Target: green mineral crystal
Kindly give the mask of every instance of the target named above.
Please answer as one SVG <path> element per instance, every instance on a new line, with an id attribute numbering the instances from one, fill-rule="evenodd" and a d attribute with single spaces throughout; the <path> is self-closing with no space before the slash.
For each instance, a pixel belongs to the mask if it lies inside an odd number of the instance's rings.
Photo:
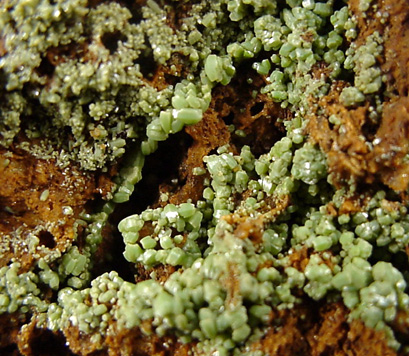
<path id="1" fill-rule="evenodd" d="M 112 323 L 127 330 L 150 322 L 158 336 L 174 334 L 183 342 L 198 341 L 197 354 L 247 354 L 250 343 L 264 334 L 273 308 L 290 308 L 301 301 L 300 290 L 315 301 L 340 300 L 350 309 L 349 319 L 359 318 L 368 326 L 385 332 L 392 347 L 401 347 L 391 328 L 397 313 L 408 308 L 407 271 L 399 271 L 393 263 L 395 257 L 404 252 L 409 240 L 409 220 L 405 204 L 398 201 L 394 191 L 381 190 L 374 194 L 359 212 L 334 216 L 328 212 L 344 198 L 345 192 L 330 183 L 326 154 L 305 134 L 309 115 L 320 110 L 310 104 L 326 94 L 337 79 L 354 78 L 340 93 L 340 103 L 347 107 L 378 100 L 383 76 L 377 59 L 383 54 L 383 39 L 377 31 L 359 46 L 355 43 L 356 23 L 344 1 L 302 0 L 273 1 L 249 0 L 195 1 L 174 25 L 170 19 L 177 2 L 148 1 L 137 9 L 115 2 L 89 3 L 85 0 L 5 0 L 0 5 L 0 96 L 0 146 L 24 149 L 39 158 L 54 158 L 63 168 L 74 162 L 85 171 L 105 172 L 113 165 L 119 167 L 112 196 L 93 214 L 82 213 L 74 227 L 81 227 L 84 244 L 67 245 L 62 253 L 37 258 L 32 271 L 21 271 L 21 265 L 17 260 L 0 269 L 0 312 L 36 314 L 42 326 L 55 332 L 71 325 L 99 340 L 111 332 Z M 167 203 L 126 217 L 117 225 L 125 246 L 123 254 L 127 263 L 148 268 L 171 265 L 179 270 L 162 283 L 152 279 L 137 283 L 125 282 L 115 270 L 98 276 L 93 275 L 94 256 L 102 239 L 102 231 L 117 206 L 129 200 L 141 179 L 145 158 L 156 150 L 159 144 L 187 126 L 199 123 L 212 101 L 213 87 L 227 85 L 244 74 L 243 67 L 247 67 L 264 80 L 259 92 L 291 114 L 291 119 L 277 118 L 286 130 L 267 152 L 256 156 L 247 145 L 238 148 L 227 145 L 214 150 L 203 159 L 204 167 L 195 167 L 194 176 L 205 176 L 203 194 L 197 202 L 189 200 L 179 205 Z M 309 250 L 308 263 L 302 271 L 291 265 L 289 255 L 304 248 Z M 258 241 L 252 241 L 253 227 L 247 236 L 241 236 L 236 224 L 241 219 L 260 228 Z M 166 68 L 172 80 L 162 85 L 154 84 L 158 68 Z M 341 119 L 335 113 L 328 118 L 331 125 L 341 126 Z M 314 71 L 317 66 L 325 66 L 328 76 L 316 76 Z M 360 0 L 359 6 L 364 12 L 371 7 L 372 1 Z M 30 238 L 32 249 L 38 247 L 39 239 L 35 231 Z M 56 292 L 57 298 L 50 300 L 45 291 L 48 287 Z M 39 201 L 46 203 L 51 192 L 43 190 Z M 231 132 L 245 138 L 246 132 L 233 126 Z M 175 66 L 179 58 L 183 64 L 183 73 Z M 65 207 L 66 215 L 73 215 L 72 207 Z M 168 202 L 169 196 L 162 193 L 161 202 Z M 11 160 L 3 160 L 0 164 L 6 168 Z M 229 287 L 232 277 L 236 286 L 233 291 Z M 278 203 L 285 200 L 290 202 L 281 208 Z"/>

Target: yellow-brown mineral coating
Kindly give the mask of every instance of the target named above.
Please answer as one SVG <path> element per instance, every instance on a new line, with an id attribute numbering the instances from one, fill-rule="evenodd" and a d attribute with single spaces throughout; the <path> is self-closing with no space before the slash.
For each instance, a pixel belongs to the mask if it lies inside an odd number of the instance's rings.
<path id="1" fill-rule="evenodd" d="M 409 61 L 408 57 L 409 35 L 409 9 L 406 1 L 380 1 L 377 12 L 390 14 L 386 21 L 382 21 L 373 11 L 363 14 L 359 11 L 359 1 L 350 1 L 350 8 L 357 18 L 360 32 L 356 41 L 357 45 L 364 43 L 365 39 L 376 31 L 384 35 L 384 58 L 379 58 L 384 76 L 386 80 L 385 97 L 381 119 L 379 123 L 375 125 L 369 121 L 369 103 L 353 108 L 347 108 L 340 103 L 339 96 L 346 83 L 337 81 L 332 87 L 330 93 L 320 100 L 318 106 L 324 111 L 312 116 L 309 126 L 309 132 L 311 136 L 327 154 L 329 170 L 333 175 L 335 186 L 340 186 L 354 182 L 366 184 L 382 183 L 396 191 L 404 192 L 408 188 L 409 178 L 409 164 L 405 156 L 409 153 L 409 146 L 407 140 L 409 133 L 409 114 L 408 81 Z M 332 126 L 327 119 L 332 115 L 336 115 L 341 121 L 340 125 Z"/>
<path id="2" fill-rule="evenodd" d="M 6 266 L 12 258 L 22 263 L 23 270 L 30 268 L 39 257 L 34 258 L 27 250 L 27 244 L 11 237 L 13 232 L 19 229 L 21 236 L 26 236 L 39 226 L 43 226 L 42 230 L 37 232 L 40 245 L 49 249 L 64 251 L 74 239 L 76 233 L 73 224 L 85 207 L 86 203 L 97 195 L 106 196 L 111 189 L 113 183 L 106 177 L 93 177 L 80 171 L 75 167 L 61 168 L 56 165 L 54 160 L 48 161 L 34 158 L 25 153 L 9 151 L 0 149 L 0 232 L 3 237 L 1 242 L 3 250 L 0 266 Z M 48 252 L 39 250 L 40 257 Z"/>
<path id="3" fill-rule="evenodd" d="M 271 328 L 264 337 L 253 345 L 254 349 L 261 350 L 269 355 L 281 355 L 288 356 L 305 354 L 313 356 L 324 355 L 344 356 L 355 355 L 364 355 L 391 356 L 396 354 L 385 345 L 384 336 L 380 333 L 365 328 L 361 322 L 357 321 L 348 324 L 345 317 L 346 313 L 346 309 L 340 304 L 336 303 L 323 306 L 316 310 L 306 306 L 289 311 L 278 311 L 274 317 L 283 320 L 283 326 L 279 328 Z"/>

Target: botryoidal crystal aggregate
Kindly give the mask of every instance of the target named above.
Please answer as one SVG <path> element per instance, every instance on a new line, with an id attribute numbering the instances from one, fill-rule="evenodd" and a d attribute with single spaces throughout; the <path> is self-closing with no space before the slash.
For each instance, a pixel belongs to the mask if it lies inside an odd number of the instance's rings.
<path id="1" fill-rule="evenodd" d="M 170 24 L 169 16 L 183 1 L 156 2 L 152 0 L 132 8 L 118 2 L 89 2 L 85 0 L 5 0 L 0 4 L 0 76 L 1 90 L 0 143 L 4 148 L 15 144 L 39 158 L 56 160 L 57 166 L 66 167 L 74 162 L 85 171 L 103 171 L 123 158 L 115 180 L 116 189 L 98 213 L 82 215 L 78 222 L 86 231 L 86 246 L 81 250 L 73 243 L 64 254 L 38 259 L 34 270 L 21 272 L 19 260 L 0 269 L 0 313 L 34 313 L 42 325 L 54 331 L 74 326 L 97 342 L 107 334 L 114 321 L 122 328 L 142 327 L 147 320 L 158 335 L 175 334 L 182 342 L 199 341 L 199 347 L 210 354 L 217 349 L 218 355 L 245 354 L 247 345 L 264 334 L 272 308 L 291 308 L 302 300 L 298 291 L 316 301 L 342 300 L 350 311 L 349 320 L 360 318 L 368 327 L 386 331 L 391 348 L 400 348 L 391 326 L 398 312 L 408 308 L 407 273 L 399 270 L 391 263 L 393 257 L 404 252 L 409 240 L 409 222 L 406 205 L 398 202 L 390 203 L 396 193 L 386 187 L 377 191 L 360 211 L 336 216 L 329 213 L 329 205 L 339 207 L 354 188 L 336 187 L 329 172 L 325 153 L 305 134 L 312 100 L 327 94 L 332 83 L 339 78 L 353 78 L 339 96 L 344 107 L 359 106 L 365 101 L 380 102 L 382 75 L 377 58 L 383 51 L 383 38 L 377 31 L 359 45 L 354 42 L 357 36 L 356 22 L 344 0 L 229 0 L 192 2 L 177 23 Z M 206 170 L 198 169 L 196 174 L 208 174 L 200 201 L 147 209 L 122 220 L 118 227 L 125 244 L 124 257 L 131 264 L 141 264 L 147 268 L 168 265 L 180 268 L 163 283 L 152 279 L 137 283 L 125 282 L 115 270 L 90 279 L 94 253 L 102 239 L 101 232 L 114 208 L 128 200 L 141 179 L 145 157 L 156 151 L 160 142 L 201 120 L 211 101 L 213 87 L 228 85 L 243 63 L 250 63 L 253 70 L 266 79 L 261 92 L 292 113 L 292 119 L 283 121 L 287 132 L 266 153 L 256 157 L 247 145 L 236 155 L 227 144 L 204 158 Z M 258 243 L 236 235 L 232 220 L 244 219 L 263 228 Z M 156 67 L 164 65 L 178 82 L 160 87 L 153 85 L 148 62 Z M 289 255 L 304 248 L 311 250 L 308 263 L 303 272 L 291 266 Z M 290 201 L 283 209 L 271 212 L 266 200 L 279 202 L 285 199 Z M 329 74 L 327 78 L 313 75 L 314 66 L 324 63 Z M 58 292 L 57 300 L 50 302 L 44 298 L 44 285 Z M 172 61 L 175 55 L 182 57 L 184 74 Z M 238 287 L 233 292 L 228 286 L 233 274 Z M 140 238 L 139 232 L 149 224 L 151 233 Z M 362 12 L 371 8 L 371 1 L 361 1 Z M 334 114 L 329 119 L 332 125 L 341 125 Z M 35 235 L 26 245 L 39 243 Z M 248 192 L 241 201 L 234 198 L 244 192 Z M 382 113 L 382 105 L 377 105 L 374 112 Z"/>

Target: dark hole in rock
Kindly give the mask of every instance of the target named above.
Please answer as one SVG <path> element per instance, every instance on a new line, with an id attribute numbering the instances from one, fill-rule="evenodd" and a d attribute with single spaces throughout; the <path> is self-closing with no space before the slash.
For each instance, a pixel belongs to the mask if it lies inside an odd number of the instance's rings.
<path id="1" fill-rule="evenodd" d="M 93 196 L 93 198 L 87 201 L 85 205 L 85 211 L 88 213 L 92 214 L 96 213 L 101 210 L 105 202 L 102 197 L 100 193 L 94 193 Z"/>
<path id="2" fill-rule="evenodd" d="M 373 265 L 380 261 L 391 262 L 392 257 L 390 252 L 382 248 L 376 247 L 378 248 L 374 248 L 371 255 L 368 260 L 368 261 Z"/>
<path id="3" fill-rule="evenodd" d="M 4 69 L 0 69 L 0 85 L 3 89 L 5 87 L 6 83 L 6 75 Z"/>
<path id="4" fill-rule="evenodd" d="M 333 5 L 333 10 L 334 12 L 339 10 L 343 8 L 345 5 L 345 3 L 341 1 L 335 1 Z"/>
<path id="5" fill-rule="evenodd" d="M 103 273 L 113 270 L 117 271 L 121 278 L 130 282 L 134 281 L 135 270 L 134 266 L 124 259 L 123 252 L 125 248 L 122 236 L 117 229 L 118 223 L 124 218 L 133 214 L 138 214 L 145 210 L 157 202 L 159 197 L 159 186 L 162 184 L 172 184 L 172 181 L 178 180 L 177 186 L 184 184 L 178 179 L 179 173 L 179 169 L 188 149 L 191 145 L 193 140 L 186 132 L 182 131 L 171 136 L 165 141 L 159 143 L 157 151 L 146 157 L 142 173 L 142 180 L 136 185 L 135 190 L 128 202 L 119 204 L 109 218 L 110 225 L 112 229 L 101 245 L 102 256 L 95 265 L 92 271 L 92 275 L 97 276 Z"/>
<path id="6" fill-rule="evenodd" d="M 118 220 L 113 217 L 109 220 L 115 220 L 115 223 L 111 223 L 108 227 L 107 233 L 103 233 L 103 240 L 94 255 L 94 264 L 91 270 L 92 279 L 97 277 L 107 272 L 116 271 L 123 280 L 130 282 L 134 282 L 135 266 L 127 261 L 123 255 L 125 248 L 125 243 L 123 242 L 123 238 L 117 228 Z"/>
<path id="7" fill-rule="evenodd" d="M 115 53 L 118 47 L 118 43 L 119 41 L 124 42 L 127 40 L 126 36 L 122 34 L 118 31 L 113 31 L 115 32 L 107 32 L 102 35 L 101 40 L 105 47 L 109 50 L 111 54 Z"/>
<path id="8" fill-rule="evenodd" d="M 0 347 L 0 355 L 5 356 L 15 356 L 20 354 L 18 350 L 18 348 L 16 344 L 12 344 L 4 347 Z"/>
<path id="9" fill-rule="evenodd" d="M 42 329 L 40 330 L 36 330 L 35 335 L 30 341 L 31 353 L 32 355 L 51 356 L 59 355 L 64 356 L 75 356 L 68 348 L 65 343 L 65 338 L 59 334 L 55 334 L 47 329 Z"/>
<path id="10" fill-rule="evenodd" d="M 333 123 L 328 120 L 328 125 L 331 130 L 334 130 L 335 126 Z"/>
<path id="11" fill-rule="evenodd" d="M 369 141 L 373 141 L 375 138 L 376 133 L 379 127 L 379 123 L 367 121 L 362 127 L 362 132 L 365 138 Z"/>
<path id="12" fill-rule="evenodd" d="M 197 24 L 196 27 L 199 32 L 203 32 L 206 28 L 203 24 Z"/>
<path id="13" fill-rule="evenodd" d="M 135 9 L 131 9 L 132 16 L 130 20 L 128 21 L 132 24 L 136 24 L 135 25 L 140 23 L 141 22 L 143 18 L 142 13 L 139 9 L 138 7 L 135 11 Z"/>
<path id="14" fill-rule="evenodd" d="M 53 75 L 55 68 L 55 67 L 46 56 L 41 61 L 40 65 L 37 69 L 38 73 L 42 76 L 47 76 L 51 77 Z"/>
<path id="15" fill-rule="evenodd" d="M 341 68 L 341 71 L 339 75 L 338 80 L 341 80 L 351 84 L 352 86 L 354 82 L 354 73 L 352 70 L 348 70 Z"/>
<path id="16" fill-rule="evenodd" d="M 172 181 L 178 179 L 179 168 L 184 157 L 193 140 L 186 132 L 182 131 L 172 135 L 165 141 L 159 143 L 158 148 L 154 153 L 146 157 L 142 173 L 142 179 L 137 185 L 134 192 L 131 197 L 130 201 L 119 205 L 112 216 L 114 225 L 125 217 L 136 213 L 140 213 L 157 201 L 159 192 L 159 186 L 162 184 L 172 184 Z M 180 185 L 180 181 L 176 184 Z"/>
<path id="17" fill-rule="evenodd" d="M 128 8 L 132 15 L 131 20 L 130 18 L 129 23 L 134 24 L 139 24 L 143 19 L 142 9 L 146 4 L 147 0 L 120 0 L 119 3 L 124 6 Z"/>
<path id="18" fill-rule="evenodd" d="M 149 40 L 147 36 L 146 35 L 145 40 L 146 48 L 141 54 L 136 63 L 139 63 L 141 72 L 144 77 L 150 79 L 156 71 L 157 67 L 153 54 L 152 47 Z"/>
<path id="19" fill-rule="evenodd" d="M 234 119 L 235 115 L 234 115 L 233 111 L 230 111 L 230 112 L 227 116 L 223 117 L 223 119 L 226 125 L 230 125 L 233 124 Z"/>
<path id="20" fill-rule="evenodd" d="M 166 80 L 166 83 L 173 86 L 177 84 L 180 80 L 180 78 L 174 75 L 168 73 L 164 73 L 164 76 Z"/>
<path id="21" fill-rule="evenodd" d="M 395 268 L 401 271 L 409 271 L 409 264 L 408 257 L 406 253 L 402 251 L 397 252 L 392 258 L 391 262 Z"/>
<path id="22" fill-rule="evenodd" d="M 40 244 L 50 249 L 51 249 L 55 248 L 56 244 L 54 237 L 49 231 L 43 230 L 41 232 L 40 230 L 39 236 Z"/>
<path id="23" fill-rule="evenodd" d="M 262 102 L 258 102 L 250 108 L 251 117 L 252 116 L 254 116 L 260 113 L 264 108 L 264 103 Z"/>

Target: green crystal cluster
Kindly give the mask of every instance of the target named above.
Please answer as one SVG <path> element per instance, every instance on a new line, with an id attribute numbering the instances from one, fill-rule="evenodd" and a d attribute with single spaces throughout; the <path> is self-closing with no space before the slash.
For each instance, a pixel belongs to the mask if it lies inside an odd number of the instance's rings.
<path id="1" fill-rule="evenodd" d="M 183 342 L 198 341 L 197 352 L 243 355 L 248 345 L 266 331 L 273 308 L 291 308 L 301 301 L 300 292 L 316 301 L 342 301 L 350 310 L 349 319 L 360 318 L 367 326 L 387 332 L 390 347 L 400 348 L 391 326 L 398 312 L 409 307 L 407 288 L 408 272 L 397 269 L 409 242 L 409 219 L 406 206 L 398 200 L 395 191 L 379 190 L 359 212 L 337 216 L 330 214 L 331 207 L 339 208 L 350 192 L 332 185 L 325 154 L 304 135 L 313 98 L 319 98 L 328 93 L 331 83 L 347 74 L 353 78 L 353 83 L 342 91 L 340 101 L 348 107 L 369 99 L 378 100 L 383 78 L 376 59 L 383 51 L 381 36 L 376 32 L 359 47 L 353 42 L 357 35 L 355 22 L 344 1 L 286 0 L 248 0 L 198 1 L 191 4 L 187 14 L 171 25 L 168 15 L 184 2 L 175 1 L 164 4 L 150 0 L 137 11 L 115 2 L 88 5 L 85 0 L 8 0 L 0 4 L 0 36 L 4 52 L 0 60 L 1 101 L 0 106 L 0 143 L 7 148 L 13 142 L 42 158 L 54 158 L 63 166 L 75 160 L 85 171 L 105 170 L 122 157 L 114 193 L 97 214 L 83 214 L 76 224 L 85 230 L 85 247 L 79 249 L 74 243 L 63 255 L 38 260 L 36 270 L 20 272 L 18 261 L 0 269 L 0 313 L 35 313 L 43 326 L 55 331 L 74 325 L 100 343 L 114 322 L 122 328 L 140 327 L 144 333 L 174 334 Z M 249 146 L 243 146 L 238 154 L 227 144 L 204 158 L 205 170 L 197 167 L 196 174 L 207 174 L 202 198 L 177 205 L 169 204 L 126 217 L 117 226 L 125 243 L 124 256 L 128 263 L 142 265 L 146 268 L 171 265 L 179 269 L 164 282 L 156 281 L 154 269 L 152 279 L 137 283 L 125 282 L 115 270 L 92 279 L 93 256 L 102 240 L 101 231 L 118 204 L 128 201 L 142 175 L 145 157 L 156 151 L 159 143 L 186 126 L 198 123 L 210 104 L 214 86 L 229 84 L 244 63 L 250 63 L 253 70 L 266 80 L 260 92 L 292 113 L 292 119 L 284 121 L 285 135 L 266 153 L 256 157 Z M 176 82 L 163 87 L 154 86 L 155 70 L 149 64 L 167 67 Z M 303 271 L 292 267 L 290 255 L 303 249 L 310 251 L 308 263 Z M 328 78 L 314 76 L 313 69 L 318 64 L 327 66 Z M 44 285 L 57 292 L 57 301 L 46 301 Z M 242 221 L 253 226 L 248 237 L 239 227 Z M 368 9 L 372 1 L 360 1 L 361 7 Z M 18 138 L 39 139 L 32 145 Z M 288 200 L 281 209 L 273 210 L 271 202 L 278 206 Z M 182 60 L 184 73 L 179 70 L 177 60 Z"/>

